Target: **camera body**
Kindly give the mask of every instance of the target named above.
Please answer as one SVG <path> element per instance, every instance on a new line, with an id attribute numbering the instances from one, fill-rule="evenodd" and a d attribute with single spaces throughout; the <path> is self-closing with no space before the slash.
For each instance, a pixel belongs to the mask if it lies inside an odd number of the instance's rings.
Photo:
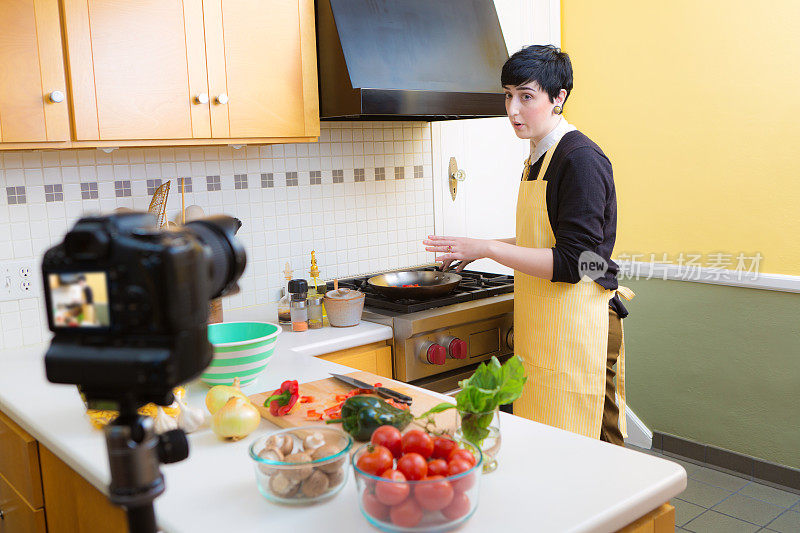
<path id="1" fill-rule="evenodd" d="M 155 216 L 143 212 L 81 218 L 63 241 L 46 252 L 42 264 L 49 327 L 55 334 L 45 357 L 47 377 L 51 382 L 77 384 L 91 406 L 110 407 L 121 402 L 139 405 L 151 402 L 167 406 L 171 401 L 173 387 L 198 376 L 212 361 L 212 349 L 207 338 L 208 303 L 210 299 L 239 290 L 235 282 L 243 273 L 246 261 L 245 252 L 233 236 L 242 223 L 234 218 L 221 216 L 192 222 L 173 232 L 157 229 Z"/>

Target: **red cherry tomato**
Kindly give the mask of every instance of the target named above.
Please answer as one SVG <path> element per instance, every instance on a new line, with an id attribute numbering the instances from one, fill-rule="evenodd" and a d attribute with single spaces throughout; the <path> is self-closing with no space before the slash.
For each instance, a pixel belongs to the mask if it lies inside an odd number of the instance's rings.
<path id="1" fill-rule="evenodd" d="M 457 443 L 453 440 L 447 437 L 438 436 L 433 439 L 434 447 L 432 457 L 441 459 L 448 460 L 450 452 L 457 448 Z"/>
<path id="2" fill-rule="evenodd" d="M 434 476 L 436 475 L 445 476 L 449 475 L 448 468 L 448 464 L 445 460 L 441 459 L 432 459 L 428 464 L 428 477 Z"/>
<path id="3" fill-rule="evenodd" d="M 389 520 L 389 506 L 386 505 L 380 502 L 375 495 L 369 492 L 364 492 L 362 499 L 363 508 L 369 515 L 378 520 L 385 521 Z"/>
<path id="4" fill-rule="evenodd" d="M 456 448 L 449 455 L 447 461 L 450 462 L 454 459 L 457 458 L 464 460 L 468 462 L 473 466 L 475 466 L 477 461 L 474 456 L 470 451 L 463 449 Z"/>
<path id="5" fill-rule="evenodd" d="M 433 452 L 434 446 L 433 440 L 428 434 L 421 430 L 413 429 L 404 434 L 402 437 L 402 453 L 418 453 L 426 459 L 430 457 Z"/>
<path id="6" fill-rule="evenodd" d="M 392 468 L 393 462 L 393 457 L 390 451 L 386 448 L 382 446 L 369 446 L 366 451 L 359 458 L 356 464 L 359 469 L 366 473 L 378 476 L 382 475 L 385 471 Z"/>
<path id="7" fill-rule="evenodd" d="M 390 450 L 390 451 L 395 458 L 400 458 L 402 447 L 402 439 L 400 431 L 393 426 L 385 425 L 376 429 L 371 436 L 370 442 L 374 445 L 378 445 L 383 446 Z"/>
<path id="8" fill-rule="evenodd" d="M 384 472 L 381 477 L 390 481 L 376 481 L 375 495 L 380 502 L 390 506 L 397 505 L 407 498 L 410 492 L 410 485 L 406 482 L 406 478 L 400 471 L 391 469 Z"/>
<path id="9" fill-rule="evenodd" d="M 464 516 L 470 511 L 470 502 L 468 496 L 462 492 L 456 492 L 450 504 L 441 510 L 443 515 L 450 520 L 455 520 Z"/>
<path id="10" fill-rule="evenodd" d="M 427 464 L 424 458 L 419 453 L 406 453 L 397 460 L 397 469 L 405 476 L 407 480 L 419 480 L 424 478 L 427 474 Z"/>
<path id="11" fill-rule="evenodd" d="M 473 466 L 468 462 L 460 458 L 456 458 L 448 463 L 448 472 L 449 476 L 454 476 L 470 470 Z M 450 481 L 456 492 L 463 492 L 471 488 L 475 484 L 474 474 L 469 474 Z"/>
<path id="12" fill-rule="evenodd" d="M 423 515 L 423 511 L 414 498 L 408 498 L 396 506 L 391 507 L 390 512 L 391 521 L 396 525 L 402 527 L 414 527 L 419 523 Z"/>
<path id="13" fill-rule="evenodd" d="M 445 508 L 451 503 L 454 495 L 454 490 L 450 483 L 442 476 L 432 476 L 425 478 L 422 482 L 415 485 L 414 496 L 421 507 L 426 510 L 435 511 Z"/>

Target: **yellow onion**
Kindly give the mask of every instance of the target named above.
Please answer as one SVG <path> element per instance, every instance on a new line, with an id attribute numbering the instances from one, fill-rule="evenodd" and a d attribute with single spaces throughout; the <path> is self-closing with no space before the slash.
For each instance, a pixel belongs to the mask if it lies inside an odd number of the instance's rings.
<path id="1" fill-rule="evenodd" d="M 224 385 L 217 385 L 211 388 L 206 395 L 205 402 L 209 411 L 213 416 L 231 397 L 240 397 L 246 400 L 247 398 L 243 392 L 239 389 L 239 377 L 235 378 L 232 386 Z"/>
<path id="2" fill-rule="evenodd" d="M 216 412 L 213 417 L 211 426 L 215 434 L 223 439 L 238 440 L 244 438 L 257 428 L 260 422 L 260 412 L 245 398 L 236 396 L 229 399 L 225 405 Z"/>

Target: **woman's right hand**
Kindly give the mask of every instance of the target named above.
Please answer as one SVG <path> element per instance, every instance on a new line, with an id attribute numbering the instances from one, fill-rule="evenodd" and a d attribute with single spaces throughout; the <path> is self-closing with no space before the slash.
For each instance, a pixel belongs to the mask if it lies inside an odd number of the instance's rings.
<path id="1" fill-rule="evenodd" d="M 461 272 L 465 267 L 467 265 L 473 261 L 463 260 L 459 261 L 454 270 L 454 272 Z M 442 264 L 441 270 L 444 272 L 456 261 L 452 260 L 444 260 Z"/>

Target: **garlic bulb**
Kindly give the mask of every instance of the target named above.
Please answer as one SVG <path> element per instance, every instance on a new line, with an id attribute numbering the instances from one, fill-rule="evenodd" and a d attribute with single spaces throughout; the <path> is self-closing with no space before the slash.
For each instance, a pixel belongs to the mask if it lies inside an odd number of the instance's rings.
<path id="1" fill-rule="evenodd" d="M 175 429 L 177 429 L 178 425 L 176 420 L 164 412 L 163 408 L 158 406 L 157 413 L 154 423 L 154 429 L 156 433 L 160 434 Z"/>
<path id="2" fill-rule="evenodd" d="M 178 415 L 177 424 L 180 429 L 187 433 L 193 432 L 203 425 L 205 418 L 204 412 L 198 408 L 192 408 L 185 402 L 181 400 L 177 400 L 180 406 L 180 414 Z"/>

